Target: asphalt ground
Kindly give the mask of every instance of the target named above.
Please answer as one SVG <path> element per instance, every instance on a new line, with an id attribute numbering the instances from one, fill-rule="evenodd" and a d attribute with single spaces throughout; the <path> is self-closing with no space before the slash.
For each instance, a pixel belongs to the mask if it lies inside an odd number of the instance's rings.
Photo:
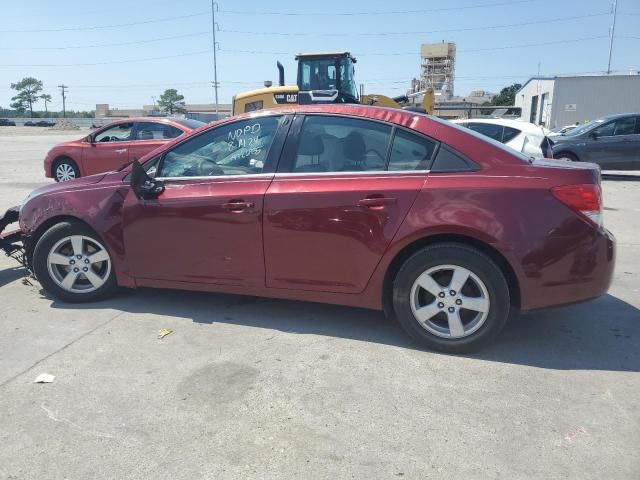
<path id="1" fill-rule="evenodd" d="M 449 478 L 640 479 L 640 238 L 640 178 L 618 173 L 604 179 L 605 223 L 618 237 L 618 264 L 610 294 L 588 303 L 524 315 L 511 322 L 496 341 L 477 354 L 454 356 L 426 351 L 408 339 L 398 326 L 378 312 L 335 306 L 237 296 L 148 289 L 124 291 L 109 301 L 85 305 L 64 304 L 46 296 L 37 282 L 23 283 L 24 271 L 10 258 L 0 257 L 0 479 L 120 479 Z M 0 209 L 17 204 L 34 188 L 52 180 L 43 178 L 42 159 L 50 146 L 82 134 L 0 126 Z M 41 372 L 55 375 L 54 383 L 36 384 L 32 382 Z M 166 327 L 174 332 L 160 340 L 157 332 Z"/>

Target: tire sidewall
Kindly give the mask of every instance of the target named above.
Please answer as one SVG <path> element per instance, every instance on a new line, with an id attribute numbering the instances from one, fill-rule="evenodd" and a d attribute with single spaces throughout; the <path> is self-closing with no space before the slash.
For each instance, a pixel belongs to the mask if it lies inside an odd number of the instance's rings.
<path id="1" fill-rule="evenodd" d="M 104 241 L 91 229 L 79 223 L 69 222 L 62 222 L 53 226 L 42 235 L 38 241 L 34 250 L 32 262 L 34 274 L 46 292 L 58 299 L 69 303 L 90 302 L 100 300 L 112 295 L 117 289 L 117 283 L 114 270 L 113 258 Z M 105 283 L 98 289 L 85 293 L 68 292 L 56 284 L 50 275 L 48 267 L 48 255 L 55 244 L 62 239 L 74 235 L 81 235 L 92 238 L 101 244 L 109 254 L 111 261 L 111 270 Z"/>
<path id="2" fill-rule="evenodd" d="M 414 338 L 431 348 L 442 351 L 456 353 L 474 350 L 495 337 L 504 327 L 510 312 L 510 298 L 508 285 L 503 274 L 497 265 L 487 256 L 477 250 L 466 246 L 453 244 L 428 247 L 411 256 L 400 269 L 394 281 L 393 296 L 393 304 L 396 317 L 404 329 Z M 490 302 L 489 314 L 481 327 L 471 335 L 458 339 L 447 339 L 433 334 L 420 325 L 415 318 L 411 306 L 411 289 L 416 279 L 428 269 L 440 265 L 454 265 L 466 268 L 475 274 L 486 286 Z"/>
<path id="3" fill-rule="evenodd" d="M 557 158 L 554 154 L 554 159 L 562 160 L 564 159 L 568 161 L 575 162 L 579 161 L 579 159 L 574 154 L 565 152 L 563 152 L 557 155 Z"/>

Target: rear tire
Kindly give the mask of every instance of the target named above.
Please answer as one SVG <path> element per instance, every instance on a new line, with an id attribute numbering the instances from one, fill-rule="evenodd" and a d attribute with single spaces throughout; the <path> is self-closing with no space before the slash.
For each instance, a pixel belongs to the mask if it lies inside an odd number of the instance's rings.
<path id="1" fill-rule="evenodd" d="M 580 161 L 579 160 L 577 156 L 571 153 L 566 152 L 562 152 L 554 156 L 554 159 L 565 161 L 576 162 Z"/>
<path id="2" fill-rule="evenodd" d="M 52 175 L 57 182 L 69 181 L 81 177 L 79 169 L 76 164 L 73 160 L 67 157 L 64 157 L 57 160 L 54 164 L 52 170 Z"/>
<path id="3" fill-rule="evenodd" d="M 495 337 L 503 328 L 510 314 L 510 292 L 505 276 L 493 260 L 481 251 L 463 244 L 444 243 L 427 247 L 415 253 L 402 265 L 393 283 L 393 305 L 396 318 L 408 334 L 429 348 L 451 353 L 461 353 L 477 349 Z"/>
<path id="4" fill-rule="evenodd" d="M 113 264 L 110 255 L 99 236 L 84 224 L 70 222 L 61 222 L 48 229 L 38 241 L 34 250 L 32 262 L 35 275 L 45 290 L 57 299 L 67 302 L 91 302 L 107 298 L 116 292 L 117 286 Z"/>

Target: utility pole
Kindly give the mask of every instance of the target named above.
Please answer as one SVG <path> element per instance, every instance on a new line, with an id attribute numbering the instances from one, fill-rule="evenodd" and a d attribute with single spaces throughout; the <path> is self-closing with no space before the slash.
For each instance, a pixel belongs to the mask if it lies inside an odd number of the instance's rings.
<path id="1" fill-rule="evenodd" d="M 612 8 L 612 24 L 610 28 L 610 37 L 609 48 L 608 61 L 607 74 L 611 74 L 611 63 L 613 46 L 615 30 L 617 11 L 617 0 L 614 0 Z"/>
<path id="2" fill-rule="evenodd" d="M 213 58 L 214 76 L 214 80 L 213 84 L 215 97 L 215 110 L 216 116 L 218 113 L 218 88 L 217 67 L 217 63 L 216 52 L 217 48 L 216 35 L 216 31 L 217 25 L 215 19 L 215 13 L 218 8 L 218 4 L 213 0 L 212 0 L 211 5 L 212 27 Z"/>
<path id="3" fill-rule="evenodd" d="M 68 89 L 68 86 L 61 84 L 62 85 L 58 85 L 58 86 L 61 90 L 63 106 L 63 118 L 66 118 L 66 106 L 65 101 L 66 99 L 65 90 Z"/>

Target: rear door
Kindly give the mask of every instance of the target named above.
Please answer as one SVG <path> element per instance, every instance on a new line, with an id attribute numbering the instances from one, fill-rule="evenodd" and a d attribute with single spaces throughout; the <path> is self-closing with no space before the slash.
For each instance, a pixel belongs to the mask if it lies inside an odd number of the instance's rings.
<path id="1" fill-rule="evenodd" d="M 308 115 L 297 117 L 291 130 L 276 175 L 265 196 L 264 217 L 264 233 L 266 281 L 268 287 L 331 292 L 358 293 L 364 289 L 375 268 L 423 185 L 437 144 L 432 140 L 387 124 L 344 116 Z"/>
<path id="2" fill-rule="evenodd" d="M 184 133 L 181 129 L 171 125 L 159 122 L 146 121 L 144 122 L 135 122 L 134 130 L 133 141 L 129 149 L 129 161 L 138 160 L 143 156 Z"/>

